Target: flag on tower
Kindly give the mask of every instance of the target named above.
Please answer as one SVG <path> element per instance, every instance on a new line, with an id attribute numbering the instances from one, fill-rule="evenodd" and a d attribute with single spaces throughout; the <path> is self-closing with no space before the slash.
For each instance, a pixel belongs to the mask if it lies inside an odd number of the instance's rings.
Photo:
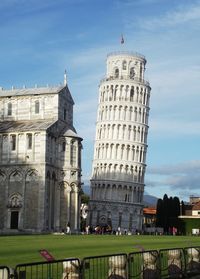
<path id="1" fill-rule="evenodd" d="M 121 37 L 121 44 L 124 44 L 124 38 L 122 34 Z"/>

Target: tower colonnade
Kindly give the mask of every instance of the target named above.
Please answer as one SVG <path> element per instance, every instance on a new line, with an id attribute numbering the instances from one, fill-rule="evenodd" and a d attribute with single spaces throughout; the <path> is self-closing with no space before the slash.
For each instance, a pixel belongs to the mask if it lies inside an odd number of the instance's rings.
<path id="1" fill-rule="evenodd" d="M 122 161 L 129 162 L 133 161 L 140 163 L 144 163 L 146 158 L 146 155 L 147 147 L 139 144 L 136 145 L 123 143 L 113 143 L 100 142 L 96 147 L 94 155 L 94 160 L 103 160 L 107 159 L 112 161 L 114 159 L 118 161 Z M 121 150 L 121 152 L 117 151 Z"/>
<path id="2" fill-rule="evenodd" d="M 102 200 L 107 201 L 111 201 L 115 196 L 115 201 L 123 202 L 128 203 L 137 203 L 142 201 L 142 196 L 144 191 L 145 190 L 139 186 L 141 185 L 135 185 L 133 189 L 132 187 L 133 186 L 128 184 L 124 185 L 123 183 L 115 183 L 107 184 L 103 181 L 96 184 L 95 183 L 92 187 L 92 197 L 98 195 Z"/>
<path id="3" fill-rule="evenodd" d="M 148 81 L 144 81 L 144 75 L 146 60 L 142 55 L 125 52 L 118 52 L 108 55 L 107 60 L 107 70 L 106 77 L 100 81 L 99 92 L 99 102 L 97 116 L 93 166 L 92 167 L 91 190 L 91 200 L 89 206 L 89 224 L 93 226 L 110 224 L 114 230 L 119 226 L 132 231 L 137 229 L 141 229 L 144 185 L 144 180 L 146 165 L 147 142 L 150 92 L 151 89 Z"/>
<path id="4" fill-rule="evenodd" d="M 149 86 L 149 82 L 142 80 L 138 80 L 135 78 L 130 81 L 130 78 L 125 80 L 124 79 L 122 75 L 121 80 L 120 80 L 114 83 L 111 78 L 102 79 L 100 86 L 101 90 L 100 88 L 99 102 L 102 103 L 108 101 L 128 101 L 137 103 L 142 104 L 146 106 L 149 106 L 150 93 L 146 88 L 146 86 Z M 134 86 L 134 85 L 134 81 L 138 81 L 140 85 Z M 108 81 L 112 83 L 108 85 L 104 84 Z M 128 85 L 124 85 L 124 84 L 127 80 L 129 83 Z M 141 84 L 144 83 L 144 85 Z"/>

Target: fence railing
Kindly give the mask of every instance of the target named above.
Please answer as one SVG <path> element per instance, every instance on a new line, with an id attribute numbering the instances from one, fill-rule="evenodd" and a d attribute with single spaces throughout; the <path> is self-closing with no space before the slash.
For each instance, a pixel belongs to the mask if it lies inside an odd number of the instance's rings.
<path id="1" fill-rule="evenodd" d="M 95 257 L 87 257 L 83 259 L 82 264 L 82 278 L 85 279 L 93 279 L 91 278 L 100 279 L 108 278 L 110 279 L 119 278 L 124 279 L 128 278 L 128 266 L 127 255 L 125 254 L 120 254 L 114 255 L 116 254 L 112 255 L 99 256 Z"/>
<path id="2" fill-rule="evenodd" d="M 160 274 L 159 255 L 158 251 L 154 250 L 150 250 L 152 251 L 147 251 L 132 253 L 130 253 L 128 257 L 129 261 L 129 278 L 142 279 L 140 278 L 156 279 L 160 278 Z"/>
<path id="3" fill-rule="evenodd" d="M 177 249 L 162 249 L 159 251 L 160 263 L 160 268 L 161 278 L 183 278 L 185 273 L 185 265 L 184 250 L 179 248 L 175 248 Z"/>
<path id="4" fill-rule="evenodd" d="M 11 278 L 20 279 L 150 279 L 195 278 L 200 278 L 200 246 L 196 247 L 177 248 L 145 251 L 129 253 L 128 255 L 123 253 L 89 257 L 86 257 L 82 260 L 75 258 L 71 258 L 46 262 L 39 262 L 20 264 L 16 266 L 13 273 L 11 273 L 9 268 L 5 266 L 0 266 L 0 279 L 7 279 Z"/>
<path id="5" fill-rule="evenodd" d="M 17 265 L 15 269 L 15 279 L 76 279 L 74 278 L 79 279 L 81 278 L 81 264 L 79 259 L 77 258 L 71 258 L 69 259 L 55 260 L 47 262 L 37 262 L 33 263 L 21 264 Z"/>
<path id="6" fill-rule="evenodd" d="M 135 77 L 131 78 L 131 77 L 127 75 L 128 76 L 123 76 L 115 77 L 111 76 L 109 77 L 105 77 L 100 80 L 100 84 L 102 84 L 104 82 L 108 81 L 112 81 L 127 80 L 136 82 L 147 85 L 147 86 L 151 86 L 150 85 L 149 81 L 143 79 L 138 77 Z"/>
<path id="7" fill-rule="evenodd" d="M 0 266 L 0 279 L 9 279 L 10 277 L 10 271 L 9 267 L 5 266 Z"/>
<path id="8" fill-rule="evenodd" d="M 185 264 L 185 270 L 188 277 L 189 278 L 191 278 L 197 275 L 200 275 L 200 247 L 190 247 L 188 248 L 184 248 Z"/>

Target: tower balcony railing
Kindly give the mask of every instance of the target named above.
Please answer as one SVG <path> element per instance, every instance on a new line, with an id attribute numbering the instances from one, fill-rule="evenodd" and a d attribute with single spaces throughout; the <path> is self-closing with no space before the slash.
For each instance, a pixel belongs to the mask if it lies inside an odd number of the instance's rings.
<path id="1" fill-rule="evenodd" d="M 145 56 L 137 52 L 131 51 L 117 51 L 109 53 L 108 53 L 107 57 L 111 56 L 122 55 L 129 55 L 144 59 L 145 60 L 146 60 Z"/>
<path id="2" fill-rule="evenodd" d="M 126 76 L 123 75 L 123 76 L 114 77 L 114 76 L 105 77 L 100 80 L 100 85 L 105 82 L 108 81 L 121 81 L 126 80 L 131 82 L 135 82 L 143 84 L 147 86 L 151 86 L 150 85 L 149 81 L 143 79 L 138 77 L 134 77 Z"/>

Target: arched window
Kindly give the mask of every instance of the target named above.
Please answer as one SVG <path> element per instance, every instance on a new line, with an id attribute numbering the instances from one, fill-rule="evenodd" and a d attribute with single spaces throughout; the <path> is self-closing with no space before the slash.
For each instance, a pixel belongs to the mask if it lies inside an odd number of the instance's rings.
<path id="1" fill-rule="evenodd" d="M 140 79 L 142 79 L 142 75 L 143 67 L 142 63 L 140 63 Z"/>
<path id="2" fill-rule="evenodd" d="M 16 150 L 16 135 L 11 135 L 11 149 L 12 151 Z"/>
<path id="3" fill-rule="evenodd" d="M 126 70 L 127 66 L 127 62 L 124 60 L 122 64 L 122 69 L 125 70 Z"/>
<path id="4" fill-rule="evenodd" d="M 62 144 L 62 151 L 64 152 L 66 149 L 66 143 L 64 141 Z"/>
<path id="5" fill-rule="evenodd" d="M 35 114 L 39 114 L 40 108 L 40 104 L 38 100 L 36 101 L 35 102 Z"/>
<path id="6" fill-rule="evenodd" d="M 119 69 L 117 67 L 115 70 L 115 78 L 118 78 L 119 76 Z"/>
<path id="7" fill-rule="evenodd" d="M 66 120 L 67 114 L 67 110 L 65 109 L 64 108 L 63 115 L 64 120 Z"/>
<path id="8" fill-rule="evenodd" d="M 27 134 L 27 149 L 32 149 L 32 134 Z"/>
<path id="9" fill-rule="evenodd" d="M 15 193 L 13 194 L 9 197 L 8 206 L 10 208 L 18 208 L 22 207 L 22 197 L 19 193 Z"/>
<path id="10" fill-rule="evenodd" d="M 127 202 L 128 198 L 128 196 L 129 195 L 125 194 L 125 200 L 123 201 Z"/>
<path id="11" fill-rule="evenodd" d="M 131 88 L 130 95 L 130 101 L 133 101 L 134 94 L 134 90 L 135 89 Z"/>
<path id="12" fill-rule="evenodd" d="M 71 150 L 70 155 L 70 163 L 73 167 L 76 163 L 76 147 L 75 142 L 72 141 L 71 144 L 71 148 L 70 152 Z"/>
<path id="13" fill-rule="evenodd" d="M 134 67 L 131 67 L 130 72 L 130 78 L 133 79 L 134 79 L 135 75 L 135 72 Z"/>
<path id="14" fill-rule="evenodd" d="M 79 142 L 78 149 L 78 167 L 81 167 L 81 152 L 82 146 Z"/>
<path id="15" fill-rule="evenodd" d="M 8 103 L 7 110 L 7 115 L 10 116 L 12 115 L 12 103 Z"/>

